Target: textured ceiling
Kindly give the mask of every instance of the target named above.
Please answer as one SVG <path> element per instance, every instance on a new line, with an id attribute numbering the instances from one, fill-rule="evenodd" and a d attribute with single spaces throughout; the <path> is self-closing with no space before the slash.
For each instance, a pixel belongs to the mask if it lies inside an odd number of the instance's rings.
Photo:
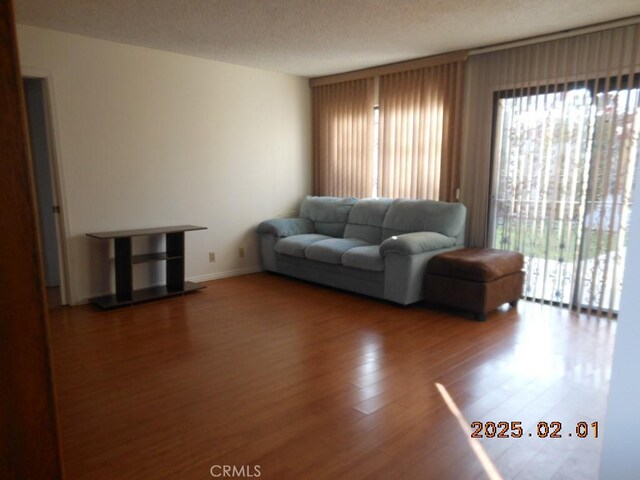
<path id="1" fill-rule="evenodd" d="M 403 60 L 523 38 L 640 14 L 640 2 L 636 0 L 474 0 L 221 0 L 15 0 L 18 22 L 25 24 L 243 65 L 304 76 L 315 76 L 336 73 Z"/>

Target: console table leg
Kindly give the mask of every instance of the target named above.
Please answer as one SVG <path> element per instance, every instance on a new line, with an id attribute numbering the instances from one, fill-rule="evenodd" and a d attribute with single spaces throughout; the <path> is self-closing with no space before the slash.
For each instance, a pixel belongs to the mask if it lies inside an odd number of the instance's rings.
<path id="1" fill-rule="evenodd" d="M 115 252 L 115 268 L 116 290 L 116 296 L 119 301 L 131 301 L 133 288 L 132 270 L 131 253 L 132 255 L 131 237 L 114 238 Z"/>
<path id="2" fill-rule="evenodd" d="M 184 232 L 166 233 L 166 249 L 167 253 L 166 270 L 166 283 L 168 291 L 182 291 L 184 288 Z"/>

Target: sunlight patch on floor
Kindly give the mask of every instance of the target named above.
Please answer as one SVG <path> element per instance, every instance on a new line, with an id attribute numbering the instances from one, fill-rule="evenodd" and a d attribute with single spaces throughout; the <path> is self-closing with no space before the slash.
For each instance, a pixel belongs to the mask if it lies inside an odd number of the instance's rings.
<path id="1" fill-rule="evenodd" d="M 467 439 L 474 453 L 480 462 L 490 480 L 502 480 L 503 477 L 501 476 L 496 467 L 485 451 L 479 440 L 470 436 L 472 431 L 469 423 L 464 417 L 444 386 L 437 382 L 435 385 L 449 409 L 457 420 L 460 426 L 467 437 Z"/>

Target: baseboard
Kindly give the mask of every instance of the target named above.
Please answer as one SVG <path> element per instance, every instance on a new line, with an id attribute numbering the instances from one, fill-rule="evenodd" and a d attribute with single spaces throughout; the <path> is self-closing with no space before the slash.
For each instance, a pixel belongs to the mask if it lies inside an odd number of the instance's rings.
<path id="1" fill-rule="evenodd" d="M 202 282 L 236 276 L 240 276 L 264 271 L 264 267 L 260 265 L 248 267 L 213 273 L 197 276 L 193 276 L 185 278 L 186 281 Z M 86 298 L 82 298 L 72 304 L 75 306 L 89 303 L 89 296 Z M 97 297 L 110 294 L 112 292 L 104 292 L 106 293 L 93 295 L 90 298 Z M 150 286 L 156 286 L 163 285 L 163 283 L 158 283 Z"/>
<path id="2" fill-rule="evenodd" d="M 229 277 L 245 275 L 264 271 L 264 267 L 260 265 L 255 266 L 247 267 L 236 269 L 220 272 L 216 272 L 208 274 L 198 276 L 194 276 L 186 278 L 186 280 L 197 282 L 201 282 L 225 278 Z"/>

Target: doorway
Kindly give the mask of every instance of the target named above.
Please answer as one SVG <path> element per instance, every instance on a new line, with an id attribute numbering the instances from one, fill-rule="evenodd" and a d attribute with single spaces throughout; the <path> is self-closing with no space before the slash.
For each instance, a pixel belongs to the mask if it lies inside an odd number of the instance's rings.
<path id="1" fill-rule="evenodd" d="M 27 114 L 29 139 L 36 193 L 36 201 L 40 234 L 40 248 L 43 259 L 48 308 L 52 309 L 67 304 L 67 300 L 62 256 L 63 238 L 63 228 L 60 216 L 59 192 L 53 152 L 52 137 L 50 127 L 46 79 L 40 78 L 23 78 Z"/>
<path id="2" fill-rule="evenodd" d="M 637 75 L 520 89 L 499 93 L 495 100 L 494 176 L 491 200 L 490 245 L 497 248 L 518 250 L 525 255 L 527 278 L 524 295 L 531 300 L 567 306 L 609 316 L 617 313 L 622 287 L 635 173 L 640 159 L 640 80 Z"/>

